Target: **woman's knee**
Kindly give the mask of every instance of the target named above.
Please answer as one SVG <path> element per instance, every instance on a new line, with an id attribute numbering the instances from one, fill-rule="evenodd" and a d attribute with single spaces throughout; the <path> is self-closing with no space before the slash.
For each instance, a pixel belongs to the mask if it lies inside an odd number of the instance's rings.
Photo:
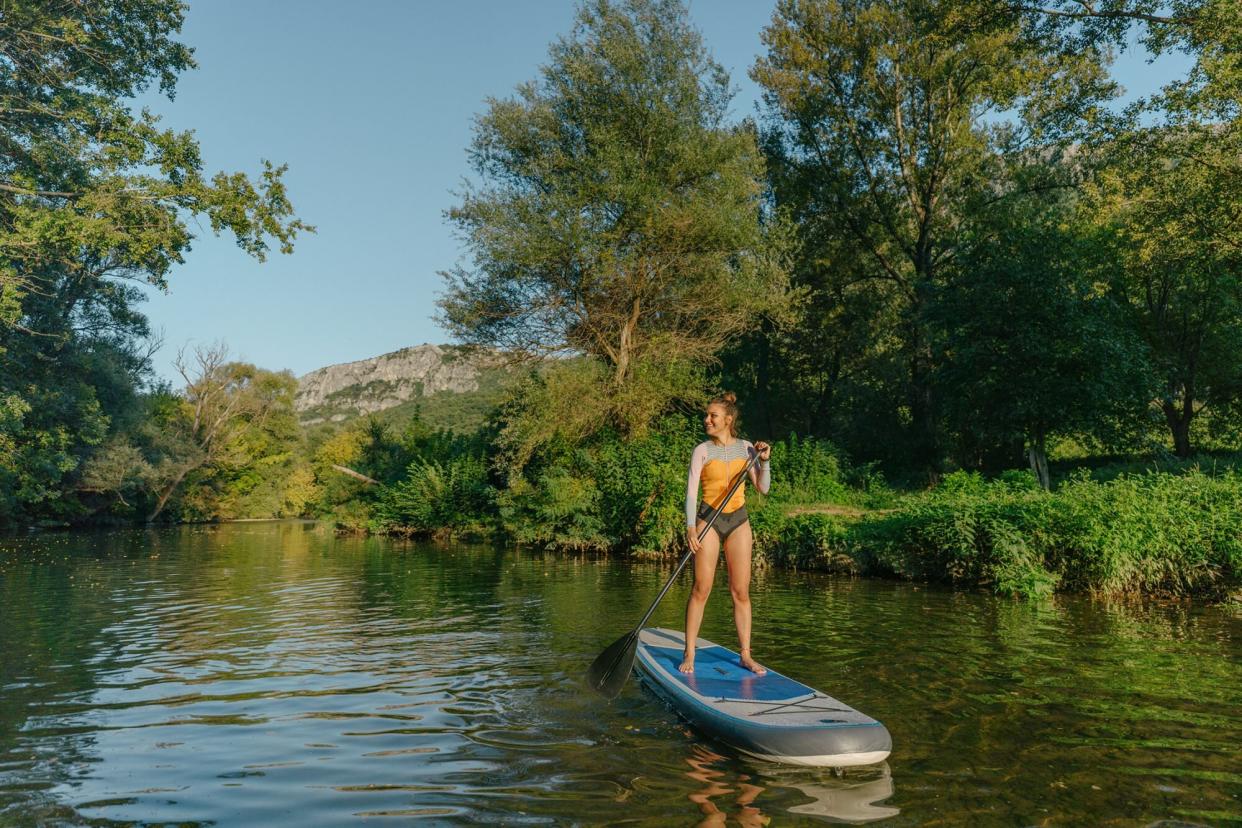
<path id="1" fill-rule="evenodd" d="M 749 584 L 739 584 L 737 585 L 730 585 L 730 593 L 735 604 L 747 604 L 750 602 L 749 593 Z"/>
<path id="2" fill-rule="evenodd" d="M 704 603 L 708 600 L 712 587 L 712 583 L 705 583 L 697 580 L 693 585 L 690 594 L 690 600 L 699 603 Z"/>

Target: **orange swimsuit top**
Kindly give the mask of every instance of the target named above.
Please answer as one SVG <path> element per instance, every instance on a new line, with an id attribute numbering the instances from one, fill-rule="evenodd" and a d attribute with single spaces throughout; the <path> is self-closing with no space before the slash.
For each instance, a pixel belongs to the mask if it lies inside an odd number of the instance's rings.
<path id="1" fill-rule="evenodd" d="M 685 505 L 687 526 L 692 528 L 696 525 L 699 489 L 701 484 L 704 504 L 713 509 L 717 508 L 735 479 L 745 466 L 755 449 L 750 442 L 736 438 L 726 445 L 717 444 L 712 441 L 705 441 L 695 448 L 690 461 Z M 762 492 L 767 493 L 769 486 L 769 471 L 766 462 L 751 467 L 750 474 L 752 483 Z M 740 508 L 745 504 L 744 486 L 739 486 L 721 511 L 728 514 Z"/>

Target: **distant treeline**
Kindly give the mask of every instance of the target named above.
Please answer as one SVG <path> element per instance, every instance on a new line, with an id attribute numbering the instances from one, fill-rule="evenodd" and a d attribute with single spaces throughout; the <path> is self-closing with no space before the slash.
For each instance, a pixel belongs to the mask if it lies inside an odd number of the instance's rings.
<path id="1" fill-rule="evenodd" d="M 674 542 L 679 487 L 697 431 L 694 415 L 714 387 L 738 391 L 748 435 L 782 439 L 780 452 L 814 459 L 800 472 L 776 464 L 791 490 L 772 502 L 895 506 L 885 480 L 905 489 L 1024 467 L 1043 488 L 1055 484 L 1057 463 L 1100 455 L 1179 456 L 1236 450 L 1242 442 L 1242 71 L 1242 23 L 1231 0 L 1020 4 L 1003 0 L 780 0 L 749 73 L 765 94 L 756 119 L 730 119 L 731 84 L 677 0 L 587 1 L 534 79 L 486 105 L 468 153 L 477 177 L 448 213 L 471 258 L 446 278 L 441 317 L 458 342 L 545 360 L 542 369 L 501 393 L 484 426 L 464 433 L 429 429 L 417 416 L 300 428 L 292 407 L 293 377 L 230 360 L 222 345 L 181 354 L 183 388 L 164 387 L 152 378 L 153 341 L 135 282 L 161 286 L 189 246 L 189 218 L 202 216 L 255 257 L 289 250 L 302 231 L 282 185 L 283 166 L 253 175 L 205 175 L 194 135 L 165 130 L 129 105 L 135 92 L 156 83 L 169 92 L 193 59 L 176 39 L 184 9 L 173 0 L 134 5 L 106 0 L 90 4 L 15 3 L 0 25 L 0 277 L 0 525 L 312 515 L 370 529 L 491 533 L 561 545 L 660 550 Z M 1123 108 L 1108 70 L 1110 55 L 1134 39 L 1151 54 L 1189 53 L 1193 69 Z M 1090 583 L 1056 562 L 1077 553 L 1028 546 L 1032 583 Z M 978 548 L 1020 549 L 1000 529 Z M 891 557 L 863 567 L 919 575 Z M 335 470 L 339 465 L 381 481 L 370 486 Z M 1015 518 L 1016 536 L 1046 525 Z"/>

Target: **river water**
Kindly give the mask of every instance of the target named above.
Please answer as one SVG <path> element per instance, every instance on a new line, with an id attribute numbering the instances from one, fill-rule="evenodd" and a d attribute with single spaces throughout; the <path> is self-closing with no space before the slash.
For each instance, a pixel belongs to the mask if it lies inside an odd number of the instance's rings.
<path id="1" fill-rule="evenodd" d="M 878 822 L 894 825 L 1215 825 L 1242 820 L 1242 612 L 1182 603 L 1109 604 L 1077 597 L 1030 603 L 914 585 L 776 571 L 758 572 L 754 588 L 757 658 L 884 721 L 895 747 L 886 765 L 846 772 L 778 766 L 743 758 L 697 735 L 635 681 L 611 704 L 582 690 L 582 673 L 596 653 L 634 624 L 671 570 L 669 564 L 566 557 L 510 549 L 335 537 L 317 525 L 284 522 L 97 533 L 55 533 L 0 540 L 0 825 L 289 825 L 395 824 L 419 816 L 433 824 L 783 825 Z M 723 572 L 709 607 L 703 637 L 735 647 Z M 671 591 L 652 623 L 678 626 L 689 580 Z"/>

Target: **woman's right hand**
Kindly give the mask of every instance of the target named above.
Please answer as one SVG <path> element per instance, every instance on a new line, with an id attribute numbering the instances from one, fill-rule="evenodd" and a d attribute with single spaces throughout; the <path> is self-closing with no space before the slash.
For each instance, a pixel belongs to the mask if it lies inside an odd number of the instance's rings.
<path id="1" fill-rule="evenodd" d="M 693 528 L 687 528 L 687 545 L 692 553 L 697 554 L 701 548 L 701 544 L 698 537 L 698 532 Z"/>

